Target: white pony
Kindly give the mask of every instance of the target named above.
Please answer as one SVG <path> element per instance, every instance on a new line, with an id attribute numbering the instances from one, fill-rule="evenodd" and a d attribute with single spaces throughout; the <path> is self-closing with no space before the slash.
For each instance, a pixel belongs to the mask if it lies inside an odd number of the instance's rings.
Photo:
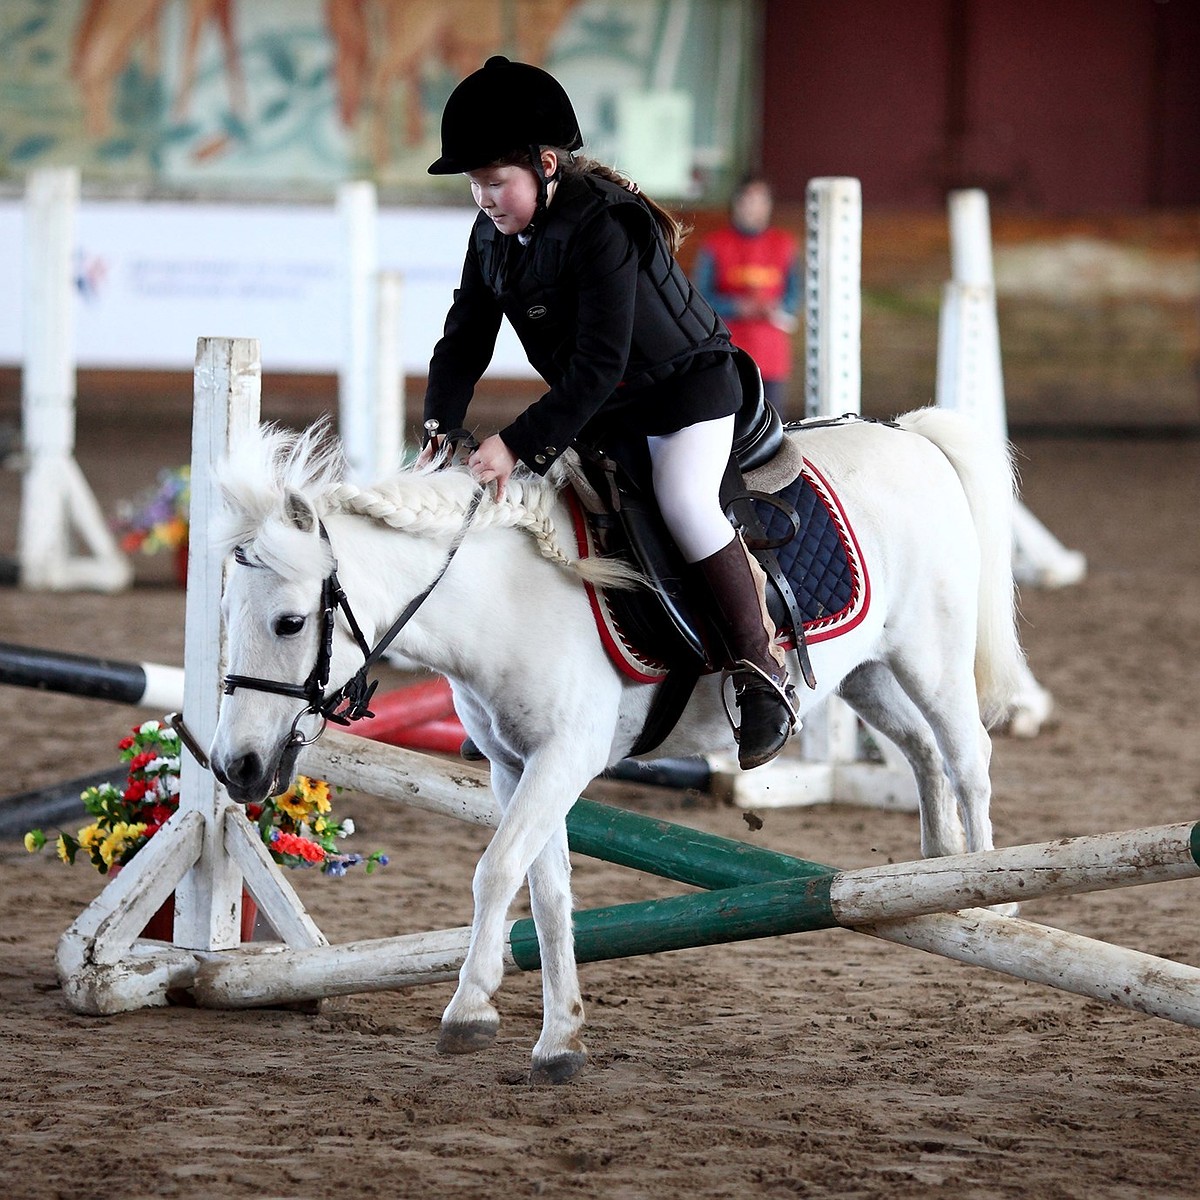
<path id="1" fill-rule="evenodd" d="M 470 1052 L 491 1043 L 500 1021 L 492 999 L 502 980 L 506 910 L 526 878 L 541 951 L 545 1022 L 532 1054 L 534 1082 L 566 1081 L 585 1064 L 584 1017 L 574 961 L 566 817 L 574 801 L 596 776 L 626 755 L 641 730 L 656 685 L 631 682 L 613 666 L 599 636 L 583 582 L 620 583 L 601 561 L 577 559 L 568 513 L 552 482 L 517 477 L 500 503 L 478 489 L 465 468 L 415 469 L 368 489 L 342 482 L 340 453 L 318 427 L 300 435 L 265 428 L 244 440 L 220 473 L 227 511 L 222 546 L 234 554 L 224 598 L 230 675 L 210 755 L 214 771 L 236 801 L 258 800 L 289 783 L 299 746 L 322 726 L 305 697 L 321 697 L 322 638 L 332 638 L 325 658 L 331 687 L 349 681 L 403 608 L 439 576 L 457 542 L 459 552 L 393 644 L 402 655 L 450 678 L 463 726 L 487 757 L 503 818 L 475 870 L 473 931 L 457 989 L 443 1014 L 439 1051 Z M 1021 668 L 1010 563 L 1013 477 L 1007 454 L 963 418 L 934 408 L 900 416 L 897 427 L 858 421 L 788 433 L 840 498 L 869 573 L 870 602 L 857 626 L 810 647 L 818 689 L 796 682 L 802 714 L 834 691 L 903 750 L 919 785 L 922 852 L 927 856 L 991 849 L 989 739 L 985 724 L 1004 713 Z M 734 751 L 717 677 L 705 677 L 674 731 L 656 755 Z M 363 636 L 357 640 L 328 583 L 334 568 Z"/>

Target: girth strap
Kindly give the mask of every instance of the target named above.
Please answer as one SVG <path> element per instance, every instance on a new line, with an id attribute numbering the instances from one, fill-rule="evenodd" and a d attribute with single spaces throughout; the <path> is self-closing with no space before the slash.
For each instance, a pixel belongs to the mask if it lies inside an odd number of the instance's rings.
<path id="1" fill-rule="evenodd" d="M 678 723 L 693 694 L 701 673 L 699 667 L 692 668 L 681 666 L 670 670 L 658 687 L 652 699 L 643 727 L 633 745 L 627 753 L 627 757 L 634 757 L 648 753 L 660 746 Z"/>

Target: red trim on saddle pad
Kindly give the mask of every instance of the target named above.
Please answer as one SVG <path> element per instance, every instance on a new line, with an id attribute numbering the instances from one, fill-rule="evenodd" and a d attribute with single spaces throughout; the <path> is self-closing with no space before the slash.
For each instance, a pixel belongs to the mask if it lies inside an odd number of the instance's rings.
<path id="1" fill-rule="evenodd" d="M 801 474 L 820 498 L 837 530 L 853 580 L 851 600 L 840 612 L 803 623 L 806 643 L 812 644 L 839 636 L 857 627 L 865 617 L 870 603 L 870 579 L 859 544 L 839 499 L 821 472 L 808 460 L 804 458 Z"/>
<path id="2" fill-rule="evenodd" d="M 648 658 L 628 642 L 624 633 L 617 624 L 603 593 L 590 583 L 585 581 L 585 588 L 601 640 L 614 665 L 626 676 L 639 683 L 657 683 L 668 675 L 668 668 L 660 662 Z M 591 529 L 584 511 L 575 492 L 568 488 L 564 492 L 575 530 L 578 552 L 581 559 L 593 557 L 595 552 Z"/>

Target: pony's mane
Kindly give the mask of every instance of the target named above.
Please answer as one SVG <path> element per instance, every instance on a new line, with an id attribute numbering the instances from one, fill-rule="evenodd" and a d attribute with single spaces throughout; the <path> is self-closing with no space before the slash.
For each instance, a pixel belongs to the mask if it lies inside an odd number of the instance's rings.
<path id="1" fill-rule="evenodd" d="M 304 537 L 308 552 L 300 551 L 300 535 L 287 518 L 290 494 L 302 496 L 320 519 L 335 513 L 352 513 L 421 536 L 453 535 L 459 530 L 478 487 L 465 465 L 440 462 L 401 468 L 394 476 L 366 488 L 347 481 L 344 449 L 331 432 L 327 416 L 300 433 L 266 423 L 242 438 L 219 469 L 218 477 L 225 504 L 216 536 L 225 554 L 238 547 L 248 557 L 289 576 L 311 567 L 313 539 Z M 627 586 L 632 580 L 617 565 L 589 559 L 580 562 L 562 548 L 552 516 L 561 480 L 557 474 L 545 480 L 520 467 L 510 479 L 503 501 L 496 502 L 489 488 L 471 523 L 471 530 L 512 526 L 530 533 L 543 556 L 603 586 Z"/>

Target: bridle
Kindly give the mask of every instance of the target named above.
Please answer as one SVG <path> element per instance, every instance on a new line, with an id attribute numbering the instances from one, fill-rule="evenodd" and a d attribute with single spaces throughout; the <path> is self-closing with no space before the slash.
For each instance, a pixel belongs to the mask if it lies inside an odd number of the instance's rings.
<path id="1" fill-rule="evenodd" d="M 223 683 L 224 694 L 231 695 L 239 688 L 300 699 L 306 706 L 295 716 L 284 750 L 295 750 L 313 743 L 321 736 L 329 722 L 342 725 L 373 716 L 369 706 L 379 681 L 368 679 L 371 669 L 428 598 L 449 568 L 475 515 L 484 493 L 481 488 L 476 491 L 444 560 L 431 582 L 407 604 L 393 623 L 373 647 L 369 646 L 338 578 L 336 561 L 323 581 L 319 611 L 320 625 L 316 661 L 304 682 L 299 684 L 238 674 L 226 674 Z M 328 691 L 334 632 L 339 610 L 344 617 L 351 634 L 364 658 L 363 663 L 350 679 L 338 688 Z M 319 716 L 320 724 L 315 733 L 307 737 L 299 731 L 299 721 L 310 715 Z M 234 550 L 235 561 L 244 566 L 260 569 L 261 565 L 249 560 L 241 546 Z M 320 537 L 332 549 L 332 544 L 323 522 L 318 522 Z"/>

